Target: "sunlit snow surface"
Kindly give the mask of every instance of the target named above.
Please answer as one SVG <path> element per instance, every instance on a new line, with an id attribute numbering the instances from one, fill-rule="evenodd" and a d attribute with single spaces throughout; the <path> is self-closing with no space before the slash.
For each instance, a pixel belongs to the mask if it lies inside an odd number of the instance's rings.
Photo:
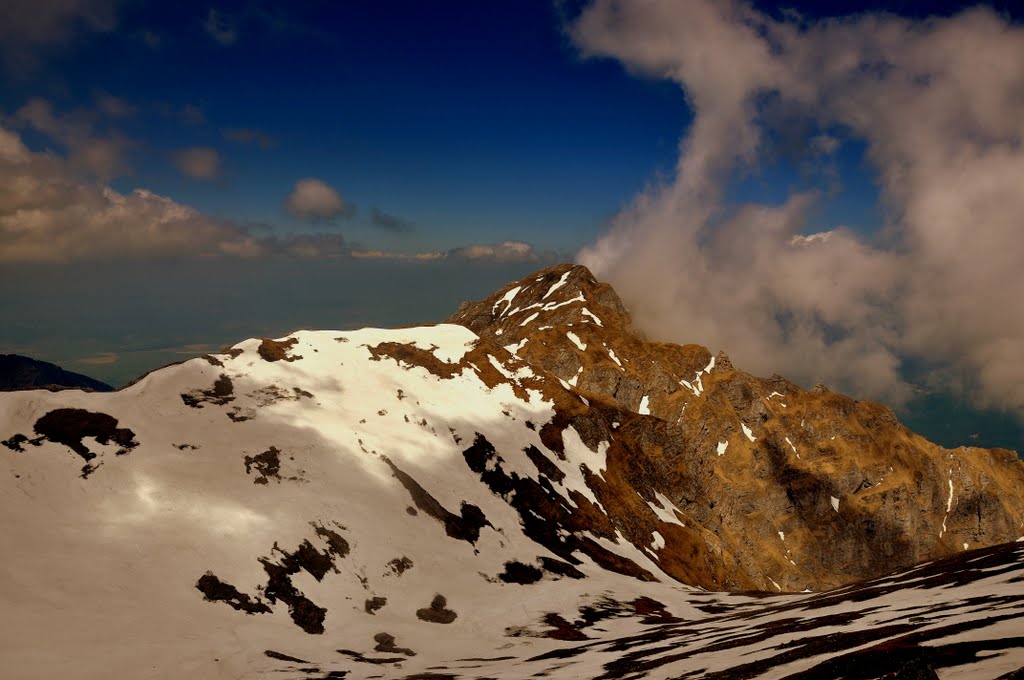
<path id="1" fill-rule="evenodd" d="M 460 326 L 295 334 L 272 361 L 264 357 L 259 339 L 239 343 L 233 352 L 162 369 L 119 393 L 39 392 L 0 393 L 0 471 L 3 554 L 0 588 L 0 676 L 14 678 L 481 678 L 627 678 L 838 677 L 837 668 L 878 668 L 921 656 L 945 678 L 995 678 L 1024 664 L 1024 542 L 970 552 L 898 575 L 820 595 L 715 594 L 673 583 L 657 566 L 665 532 L 654 532 L 643 546 L 600 539 L 601 545 L 656 575 L 661 582 L 646 582 L 606 571 L 578 552 L 580 579 L 536 568 L 554 554 L 525 535 L 521 515 L 470 467 L 467 450 L 483 439 L 499 453 L 504 472 L 539 481 L 542 475 L 523 449 L 534 446 L 558 470 L 543 479 L 569 508 L 586 499 L 603 511 L 586 480 L 605 471 L 607 443 L 590 451 L 571 427 L 563 431 L 564 456 L 549 451 L 538 433 L 554 414 L 528 367 L 511 356 L 468 359 L 477 337 Z M 59 409 L 81 409 L 117 419 L 128 445 L 98 434 L 67 445 L 32 431 L 41 418 Z M 386 342 L 432 356 L 432 370 L 379 350 Z M 206 577 L 235 590 L 237 599 L 206 598 L 196 585 Z M 321 612 L 322 631 L 307 632 L 300 624 L 305 601 Z M 655 511 L 665 524 L 682 524 L 668 499 L 658 495 Z M 87 462 L 71 445 L 96 456 Z M 527 567 L 525 579 L 508 565 Z M 430 515 L 448 513 L 448 525 Z"/>

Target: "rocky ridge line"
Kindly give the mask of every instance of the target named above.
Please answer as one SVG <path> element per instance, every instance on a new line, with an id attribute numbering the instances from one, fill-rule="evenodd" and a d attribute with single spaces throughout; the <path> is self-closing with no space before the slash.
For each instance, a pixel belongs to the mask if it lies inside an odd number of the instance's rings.
<path id="1" fill-rule="evenodd" d="M 660 567 L 683 582 L 714 589 L 823 590 L 974 548 L 1013 541 L 1024 535 L 1024 465 L 1011 450 L 965 447 L 945 450 L 903 427 L 889 407 L 835 393 L 820 385 L 808 392 L 778 375 L 760 379 L 734 367 L 725 353 L 713 356 L 705 347 L 652 342 L 636 332 L 616 292 L 581 266 L 559 264 L 511 284 L 483 300 L 464 304 L 446 321 L 466 326 L 496 350 L 503 347 L 538 371 L 557 377 L 572 397 L 552 395 L 566 422 L 595 441 L 610 440 L 607 472 L 591 482 L 614 527 L 635 545 L 656 555 Z"/>

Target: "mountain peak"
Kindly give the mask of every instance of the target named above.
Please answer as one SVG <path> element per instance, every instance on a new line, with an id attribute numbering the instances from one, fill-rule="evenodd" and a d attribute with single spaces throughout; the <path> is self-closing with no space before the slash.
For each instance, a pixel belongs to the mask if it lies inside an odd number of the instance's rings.
<path id="1" fill-rule="evenodd" d="M 639 677 L 836 676 L 838 666 L 865 678 L 911 654 L 971 677 L 996 677 L 1024 659 L 1020 641 L 1005 632 L 1024 615 L 1024 542 L 1023 464 L 1006 451 L 938 448 L 904 429 L 887 408 L 824 390 L 805 391 L 779 376 L 757 379 L 700 346 L 648 342 L 634 333 L 615 293 L 582 268 L 565 265 L 540 272 L 460 310 L 455 323 L 387 330 L 298 331 L 286 337 L 246 339 L 227 350 L 154 371 L 119 392 L 0 392 L 0 509 L 6 521 L 0 628 L 5 668 L 18 678 L 179 677 L 184 667 L 198 677 Z M 880 580 L 856 583 L 925 561 L 932 563 Z M 826 639 L 800 631 L 839 627 Z"/>
<path id="2" fill-rule="evenodd" d="M 553 327 L 587 323 L 610 329 L 627 330 L 630 325 L 630 318 L 617 294 L 608 284 L 599 282 L 585 265 L 561 264 L 538 271 L 517 282 L 513 282 L 481 301 L 464 303 L 446 322 L 466 326 L 484 338 L 517 338 Z"/>
<path id="3" fill-rule="evenodd" d="M 628 314 L 612 287 L 597 281 L 585 267 L 560 265 L 529 275 L 479 302 L 466 304 L 448 321 L 469 327 L 485 342 L 498 345 L 538 371 L 558 379 L 564 389 L 596 409 L 611 409 L 607 419 L 619 421 L 613 438 L 627 450 L 630 484 L 662 493 L 695 536 L 689 537 L 691 556 L 704 561 L 705 568 L 696 572 L 679 563 L 674 577 L 706 587 L 802 589 L 809 580 L 817 590 L 963 550 L 963 546 L 1013 540 L 1024 525 L 1024 465 L 1006 451 L 964 448 L 950 452 L 906 430 L 887 406 L 829 391 L 823 384 L 806 391 L 780 375 L 758 378 L 736 367 L 723 351 L 715 356 L 703 345 L 650 342 L 632 330 Z M 974 507 L 987 519 L 979 523 L 956 509 Z"/>

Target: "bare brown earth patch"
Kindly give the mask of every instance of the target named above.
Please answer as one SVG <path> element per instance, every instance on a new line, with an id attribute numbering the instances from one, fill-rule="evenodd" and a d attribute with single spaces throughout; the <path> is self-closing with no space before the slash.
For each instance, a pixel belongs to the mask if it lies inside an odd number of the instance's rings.
<path id="1" fill-rule="evenodd" d="M 385 358 L 389 358 L 393 360 L 399 365 L 407 369 L 417 366 L 424 368 L 432 374 L 444 379 L 449 379 L 462 372 L 463 365 L 440 361 L 431 350 L 422 349 L 411 343 L 384 342 L 372 347 L 367 346 L 372 361 L 379 361 Z"/>
<path id="2" fill-rule="evenodd" d="M 299 341 L 295 338 L 289 338 L 282 341 L 278 341 L 267 338 L 263 338 L 258 349 L 259 356 L 266 361 L 270 362 L 283 361 L 290 362 L 302 359 L 302 355 L 290 355 L 290 349 Z"/>
<path id="3" fill-rule="evenodd" d="M 222 373 L 217 379 L 212 387 L 206 390 L 194 390 L 180 395 L 184 404 L 193 408 L 202 408 L 204 404 L 224 405 L 234 400 L 234 386 L 229 376 Z"/>
<path id="4" fill-rule="evenodd" d="M 428 608 L 422 608 L 417 610 L 416 614 L 418 618 L 424 621 L 441 624 L 450 624 L 457 618 L 457 614 L 453 610 L 447 609 L 447 599 L 442 595 L 436 594 Z"/>
<path id="5" fill-rule="evenodd" d="M 82 442 L 85 437 L 93 437 L 100 445 L 116 444 L 121 447 L 115 453 L 119 456 L 127 453 L 138 445 L 133 431 L 127 428 L 117 428 L 118 420 L 110 415 L 79 409 L 64 408 L 51 411 L 37 420 L 34 426 L 35 432 L 50 441 L 65 445 L 87 462 L 82 469 L 82 478 L 87 477 L 97 468 L 90 463 L 97 456 Z"/>

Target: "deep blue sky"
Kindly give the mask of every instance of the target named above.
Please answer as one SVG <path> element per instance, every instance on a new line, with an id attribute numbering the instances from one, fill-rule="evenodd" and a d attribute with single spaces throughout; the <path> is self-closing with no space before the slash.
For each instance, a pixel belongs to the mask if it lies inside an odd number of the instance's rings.
<path id="1" fill-rule="evenodd" d="M 58 111 L 93 107 L 96 93 L 114 94 L 138 109 L 134 115 L 112 122 L 134 140 L 134 172 L 113 182 L 121 190 L 141 185 L 214 216 L 297 228 L 282 209 L 282 200 L 298 178 L 317 177 L 334 187 L 357 211 L 342 227 L 348 239 L 372 247 L 406 250 L 449 248 L 468 243 L 516 238 L 572 253 L 657 172 L 670 172 L 687 118 L 680 90 L 672 84 L 635 79 L 611 62 L 580 62 L 563 35 L 558 13 L 548 2 L 164 3 L 160 6 L 128 5 L 120 16 L 118 32 L 85 35 L 22 79 L 12 78 L 2 90 L 0 105 L 9 113 L 33 97 L 46 97 Z M 214 147 L 222 156 L 222 174 L 212 182 L 183 177 L 167 158 L 176 148 Z M 366 226 L 373 207 L 414 224 L 413 231 L 397 236 Z M 228 128 L 258 130 L 273 140 L 270 148 L 229 142 L 221 132 Z M 235 39 L 222 45 L 205 29 L 212 8 Z"/>
<path id="2" fill-rule="evenodd" d="M 96 130 L 116 130 L 128 140 L 125 172 L 110 181 L 121 192 L 142 186 L 218 218 L 288 230 L 302 227 L 281 205 L 296 180 L 313 176 L 332 186 L 356 211 L 337 226 L 349 242 L 368 248 L 405 252 L 448 249 L 471 243 L 518 239 L 569 254 L 594 237 L 608 220 L 650 181 L 672 174 L 679 140 L 692 118 L 676 85 L 637 78 L 609 60 L 581 60 L 563 32 L 564 20 L 574 14 L 573 4 L 542 0 L 429 2 L 382 0 L 371 2 L 152 2 L 111 2 L 113 16 L 103 30 L 70 29 L 61 40 L 9 58 L 0 95 L 0 110 L 9 115 L 34 98 L 45 98 L 59 115 L 96 109 L 98 96 L 113 95 L 132 109 L 128 116 L 101 119 Z M 814 218 L 822 230 L 840 224 L 869 229 L 880 222 L 871 176 L 855 143 L 838 155 L 844 183 Z M 758 3 L 774 13 L 793 6 L 813 18 L 881 8 L 913 16 L 953 12 L 968 2 L 809 2 Z M 781 200 L 791 185 L 822 186 L 782 160 L 736 186 L 734 199 Z M 216 176 L 198 180 L 184 176 L 169 159 L 174 152 L 195 146 L 215 150 L 221 159 Z M 397 232 L 371 226 L 373 208 L 414 227 Z M 265 144 L 231 142 L 223 131 L 240 128 L 265 136 Z M 22 136 L 34 149 L 51 148 L 54 142 L 25 129 Z M 994 5 L 1008 12 L 1018 2 Z"/>

